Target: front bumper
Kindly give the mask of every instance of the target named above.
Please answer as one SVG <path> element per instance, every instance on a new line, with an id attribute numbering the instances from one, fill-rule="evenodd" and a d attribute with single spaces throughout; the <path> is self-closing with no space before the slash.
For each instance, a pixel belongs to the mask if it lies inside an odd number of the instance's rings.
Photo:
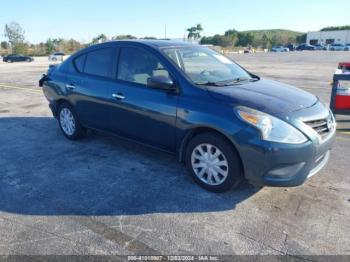
<path id="1" fill-rule="evenodd" d="M 331 150 L 335 140 L 335 127 L 324 140 L 319 139 L 318 135 L 312 132 L 303 124 L 297 127 L 310 138 L 308 141 L 302 144 L 284 144 L 264 141 L 260 139 L 255 128 L 249 127 L 237 134 L 239 138 L 235 137 L 235 141 L 242 141 L 238 144 L 238 148 L 243 164 L 244 172 L 246 179 L 255 184 L 271 186 L 298 186 L 304 183 L 307 179 L 316 174 L 324 168 L 329 160 Z M 319 103 L 313 107 L 306 109 L 294 114 L 292 118 L 300 120 L 310 120 L 307 118 L 323 118 L 330 113 Z"/>
<path id="2" fill-rule="evenodd" d="M 324 168 L 329 160 L 330 156 L 330 152 L 335 139 L 335 133 L 332 133 L 325 143 L 319 144 L 313 141 L 309 141 L 301 145 L 284 145 L 282 144 L 265 142 L 260 140 L 250 141 L 250 145 L 244 148 L 240 152 L 244 168 L 244 171 L 246 179 L 255 184 L 271 186 L 285 186 L 287 187 L 298 186 L 304 183 L 307 179 L 316 174 Z"/>

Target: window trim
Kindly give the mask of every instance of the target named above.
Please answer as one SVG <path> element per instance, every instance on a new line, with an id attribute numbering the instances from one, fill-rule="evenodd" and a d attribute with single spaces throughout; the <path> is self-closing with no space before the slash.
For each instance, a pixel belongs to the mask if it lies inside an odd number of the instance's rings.
<path id="1" fill-rule="evenodd" d="M 76 71 L 78 72 L 76 73 L 84 74 L 85 65 L 87 56 L 87 53 L 84 53 L 74 58 L 72 62 L 73 62 L 73 66 Z M 80 57 L 84 56 L 85 56 L 82 69 L 83 69 L 82 72 L 78 70 L 78 68 L 76 64 L 76 60 L 80 58 Z"/>
<path id="2" fill-rule="evenodd" d="M 109 46 L 111 47 L 104 47 L 96 48 L 92 50 L 89 50 L 81 54 L 75 58 L 73 60 L 73 64 L 75 69 L 79 74 L 91 77 L 108 80 L 116 80 L 115 75 L 116 67 L 116 63 L 118 51 L 118 48 L 114 46 Z M 103 76 L 92 74 L 86 73 L 85 70 L 87 58 L 88 54 L 98 51 L 102 50 L 104 49 L 112 49 L 113 51 L 113 56 L 112 69 L 109 76 Z M 75 64 L 75 60 L 82 56 L 85 56 L 83 70 L 83 72 L 79 72 Z"/>
<path id="3" fill-rule="evenodd" d="M 150 53 L 158 59 L 161 63 L 165 70 L 166 70 L 173 81 L 175 86 L 177 90 L 176 94 L 178 94 L 181 92 L 181 88 L 179 87 L 177 79 L 169 68 L 164 62 L 162 56 L 158 54 L 151 49 L 144 48 L 139 46 L 131 45 L 121 45 L 117 47 L 118 49 L 118 55 L 117 59 L 115 75 L 115 79 L 116 81 L 126 85 L 129 85 L 140 88 L 145 88 L 149 90 L 152 90 L 160 92 L 167 93 L 168 91 L 166 90 L 150 88 L 147 84 L 145 84 L 134 82 L 129 81 L 121 79 L 118 78 L 120 60 L 121 54 L 123 49 L 129 48 L 133 49 L 137 49 Z"/>

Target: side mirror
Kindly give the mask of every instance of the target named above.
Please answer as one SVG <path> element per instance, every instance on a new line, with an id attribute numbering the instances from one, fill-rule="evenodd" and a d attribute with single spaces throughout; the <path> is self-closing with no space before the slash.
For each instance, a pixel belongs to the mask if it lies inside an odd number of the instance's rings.
<path id="1" fill-rule="evenodd" d="M 173 80 L 168 77 L 164 76 L 155 76 L 147 79 L 147 86 L 151 88 L 160 89 L 171 91 L 175 91 L 176 89 Z"/>

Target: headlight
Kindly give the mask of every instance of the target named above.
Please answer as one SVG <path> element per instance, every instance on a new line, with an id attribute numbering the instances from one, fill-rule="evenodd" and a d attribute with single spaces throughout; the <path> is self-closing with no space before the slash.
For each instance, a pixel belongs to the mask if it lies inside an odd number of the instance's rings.
<path id="1" fill-rule="evenodd" d="M 277 118 L 265 113 L 250 108 L 244 107 L 238 107 L 235 109 L 241 119 L 246 122 L 252 125 L 260 131 L 262 136 L 262 139 L 268 141 L 282 143 L 296 144 L 300 144 L 305 143 L 308 139 L 299 131 L 291 125 Z"/>

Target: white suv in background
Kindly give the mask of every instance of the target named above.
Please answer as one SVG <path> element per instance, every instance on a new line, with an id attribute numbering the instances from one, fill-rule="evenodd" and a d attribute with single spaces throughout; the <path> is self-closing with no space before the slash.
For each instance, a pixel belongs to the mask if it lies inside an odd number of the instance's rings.
<path id="1" fill-rule="evenodd" d="M 52 54 L 51 54 L 48 59 L 50 60 L 48 61 L 63 61 L 63 57 L 66 55 L 62 52 L 56 52 Z"/>

